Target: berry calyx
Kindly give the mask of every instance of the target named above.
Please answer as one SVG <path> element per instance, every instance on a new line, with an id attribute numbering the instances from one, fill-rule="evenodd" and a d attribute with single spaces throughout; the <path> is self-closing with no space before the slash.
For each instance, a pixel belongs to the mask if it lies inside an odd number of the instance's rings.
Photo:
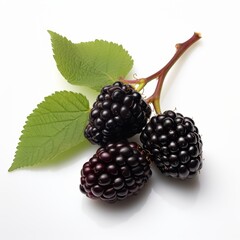
<path id="1" fill-rule="evenodd" d="M 106 202 L 110 202 L 111 203 L 122 200 L 132 195 L 136 195 L 148 180 L 152 173 L 150 167 L 150 157 L 147 151 L 143 150 L 141 146 L 133 142 L 121 141 L 116 143 L 109 143 L 104 147 L 100 147 L 90 160 L 84 164 L 81 171 L 80 188 L 81 192 L 91 199 L 100 199 Z"/>

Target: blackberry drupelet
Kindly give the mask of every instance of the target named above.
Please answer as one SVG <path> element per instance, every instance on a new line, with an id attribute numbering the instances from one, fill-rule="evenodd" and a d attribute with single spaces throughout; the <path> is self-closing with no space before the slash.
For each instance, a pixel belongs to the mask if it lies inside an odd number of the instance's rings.
<path id="1" fill-rule="evenodd" d="M 165 111 L 164 113 L 153 117 L 151 119 L 142 132 L 140 138 L 144 148 L 150 151 L 153 160 L 163 174 L 176 178 L 184 179 L 193 177 L 202 167 L 202 141 L 194 122 L 191 118 L 185 117 L 182 114 L 171 111 Z"/>
<path id="2" fill-rule="evenodd" d="M 124 84 L 120 82 L 115 82 L 114 84 L 102 88 L 101 92 L 97 98 L 96 102 L 93 105 L 89 118 L 89 122 L 85 129 L 84 135 L 90 142 L 101 145 L 104 145 L 110 142 L 126 139 L 135 135 L 136 134 L 141 132 L 143 128 L 146 124 L 151 114 L 151 109 L 149 105 L 142 99 L 141 94 L 134 90 L 132 86 Z"/>
<path id="3" fill-rule="evenodd" d="M 147 181 L 152 173 L 150 167 L 150 161 L 148 152 L 144 150 L 141 146 L 133 142 L 122 141 L 115 143 L 109 143 L 104 147 L 100 147 L 90 160 L 84 164 L 81 171 L 80 190 L 90 198 L 95 199 L 100 199 L 107 202 L 115 202 L 126 198 L 132 195 L 137 194 Z"/>

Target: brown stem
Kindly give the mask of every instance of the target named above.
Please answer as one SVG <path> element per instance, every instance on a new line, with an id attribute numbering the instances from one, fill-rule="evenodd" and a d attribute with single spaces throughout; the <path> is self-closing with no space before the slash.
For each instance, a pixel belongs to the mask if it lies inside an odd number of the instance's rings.
<path id="1" fill-rule="evenodd" d="M 166 76 L 163 75 L 159 75 L 158 80 L 158 82 L 156 88 L 154 92 L 151 96 L 146 99 L 147 104 L 148 103 L 152 103 L 154 107 L 156 113 L 159 114 L 161 113 L 160 101 L 158 100 L 160 100 L 160 96 L 162 87 L 164 81 L 164 77 Z"/>
<path id="2" fill-rule="evenodd" d="M 160 114 L 161 112 L 160 101 L 160 97 L 163 84 L 165 78 L 168 72 L 171 68 L 182 55 L 185 51 L 197 41 L 201 38 L 201 35 L 200 34 L 195 32 L 192 37 L 183 43 L 180 43 L 176 44 L 176 52 L 170 61 L 160 70 L 154 74 L 146 78 L 146 83 L 156 78 L 158 78 L 158 83 L 154 92 L 150 97 L 145 100 L 149 103 L 152 103 L 157 114 Z"/>
<path id="3" fill-rule="evenodd" d="M 162 69 L 150 76 L 146 78 L 147 83 L 148 82 L 158 77 L 163 74 L 166 75 L 167 73 L 170 69 L 182 55 L 188 48 L 201 38 L 201 37 L 200 33 L 197 33 L 195 32 L 192 37 L 183 43 L 179 43 L 175 45 L 176 49 L 176 52 L 172 58 Z"/>
<path id="4" fill-rule="evenodd" d="M 201 37 L 200 33 L 195 32 L 191 38 L 190 38 L 186 41 L 185 42 L 176 44 L 176 51 L 173 57 L 172 58 L 162 69 L 146 78 L 136 79 L 132 80 L 120 79 L 122 82 L 127 83 L 134 84 L 138 84 L 139 86 L 137 90 L 139 91 L 144 88 L 145 85 L 152 80 L 157 78 L 158 82 L 155 90 L 153 94 L 145 100 L 149 103 L 152 103 L 157 114 L 161 114 L 160 101 L 160 97 L 163 84 L 165 78 L 168 72 L 171 68 L 187 49 L 200 39 Z"/>

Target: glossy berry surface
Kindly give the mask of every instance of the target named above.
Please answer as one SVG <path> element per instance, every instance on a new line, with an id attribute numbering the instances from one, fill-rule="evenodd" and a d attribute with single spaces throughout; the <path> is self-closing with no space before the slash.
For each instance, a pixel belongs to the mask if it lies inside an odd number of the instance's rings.
<path id="1" fill-rule="evenodd" d="M 151 114 L 151 109 L 149 105 L 142 99 L 141 94 L 134 90 L 132 86 L 124 84 L 120 82 L 115 82 L 114 84 L 102 88 L 101 92 L 94 103 L 90 113 L 89 122 L 85 129 L 84 135 L 90 142 L 101 145 L 105 145 L 109 142 L 117 141 L 131 137 L 138 133 L 140 133 L 147 122 Z"/>
<path id="2" fill-rule="evenodd" d="M 84 164 L 81 171 L 80 188 L 81 192 L 90 198 L 95 199 L 100 199 L 107 202 L 115 202 L 121 200 L 138 193 L 148 180 L 152 173 L 149 165 L 150 162 L 148 153 L 144 150 L 136 143 L 132 142 L 130 143 L 125 141 L 123 142 L 111 143 L 106 145 L 105 147 L 100 147 L 90 160 Z"/>
<path id="3" fill-rule="evenodd" d="M 171 111 L 165 111 L 164 113 L 153 117 L 151 119 L 142 132 L 140 138 L 144 148 L 148 150 L 152 155 L 152 159 L 163 174 L 176 178 L 184 179 L 193 177 L 202 167 L 202 141 L 197 128 L 194 122 L 191 118 L 185 117 L 182 114 Z"/>

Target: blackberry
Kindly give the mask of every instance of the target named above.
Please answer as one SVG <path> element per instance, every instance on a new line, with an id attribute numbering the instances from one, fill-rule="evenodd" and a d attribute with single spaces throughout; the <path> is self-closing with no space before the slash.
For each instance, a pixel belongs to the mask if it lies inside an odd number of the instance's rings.
<path id="1" fill-rule="evenodd" d="M 110 142 L 126 139 L 135 135 L 136 134 L 141 132 L 143 128 L 146 124 L 151 114 L 151 109 L 149 105 L 144 101 L 139 93 L 133 89 L 132 85 L 127 85 L 120 82 L 116 82 L 112 85 L 103 87 L 96 101 L 93 105 L 89 118 L 89 122 L 85 129 L 84 136 L 91 142 L 95 144 L 104 145 Z"/>
<path id="2" fill-rule="evenodd" d="M 165 111 L 164 113 L 153 117 L 151 119 L 142 132 L 140 138 L 144 148 L 150 151 L 153 160 L 163 174 L 176 178 L 184 179 L 193 177 L 202 167 L 202 141 L 197 128 L 194 122 L 191 118 L 185 117 L 182 114 L 171 111 Z"/>
<path id="3" fill-rule="evenodd" d="M 115 143 L 109 143 L 104 147 L 100 147 L 90 160 L 84 164 L 81 171 L 80 190 L 90 198 L 95 199 L 100 199 L 107 202 L 113 202 L 127 198 L 129 196 L 137 194 L 147 181 L 151 175 L 149 155 L 141 146 L 133 142 L 122 141 Z"/>

